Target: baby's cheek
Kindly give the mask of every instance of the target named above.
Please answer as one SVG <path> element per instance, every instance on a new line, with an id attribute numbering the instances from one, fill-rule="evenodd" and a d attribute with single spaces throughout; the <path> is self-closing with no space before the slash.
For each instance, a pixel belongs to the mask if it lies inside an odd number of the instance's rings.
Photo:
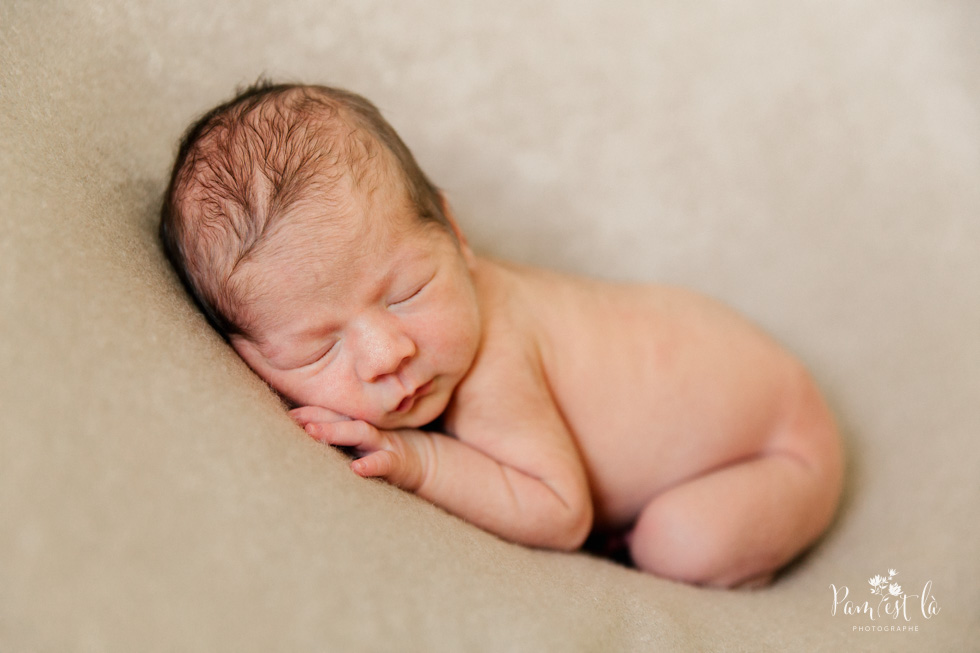
<path id="1" fill-rule="evenodd" d="M 475 358 L 481 339 L 479 316 L 474 310 L 470 315 L 465 315 L 451 327 L 455 333 L 454 346 L 454 353 L 464 371 L 468 370 Z"/>
<path id="2" fill-rule="evenodd" d="M 462 365 L 461 359 L 466 357 L 469 347 L 466 325 L 453 315 L 447 315 L 429 325 L 428 324 L 424 334 L 424 341 L 431 355 L 437 359 L 443 366 L 454 368 Z"/>
<path id="3" fill-rule="evenodd" d="M 319 406 L 338 413 L 349 416 L 351 407 L 345 399 L 351 398 L 351 394 L 335 376 L 329 374 L 323 369 L 320 373 L 307 377 L 290 379 L 286 384 L 284 389 L 276 388 L 281 393 L 298 405 Z"/>

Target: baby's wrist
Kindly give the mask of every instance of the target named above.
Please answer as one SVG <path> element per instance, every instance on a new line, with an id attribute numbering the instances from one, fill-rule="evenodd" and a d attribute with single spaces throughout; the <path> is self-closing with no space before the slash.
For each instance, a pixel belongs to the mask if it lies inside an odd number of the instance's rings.
<path id="1" fill-rule="evenodd" d="M 425 484 L 435 466 L 436 454 L 436 444 L 433 439 L 438 435 L 416 429 L 402 429 L 392 434 L 402 441 L 404 451 L 403 458 L 405 465 L 405 482 L 398 485 L 404 489 L 413 492 L 419 492 Z"/>

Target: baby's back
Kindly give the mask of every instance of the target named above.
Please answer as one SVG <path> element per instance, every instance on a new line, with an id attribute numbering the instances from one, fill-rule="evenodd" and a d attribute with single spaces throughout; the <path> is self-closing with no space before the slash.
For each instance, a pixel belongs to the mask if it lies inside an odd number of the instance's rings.
<path id="1" fill-rule="evenodd" d="M 652 497 L 674 484 L 757 453 L 771 443 L 777 424 L 794 402 L 803 373 L 800 365 L 763 332 L 718 303 L 690 291 L 654 284 L 614 284 L 579 278 L 533 268 L 489 262 L 480 287 L 506 287 L 506 309 L 500 313 L 527 314 L 519 322 L 540 351 L 544 372 L 554 399 L 578 445 L 590 477 L 598 524 L 606 526 L 626 526 Z"/>

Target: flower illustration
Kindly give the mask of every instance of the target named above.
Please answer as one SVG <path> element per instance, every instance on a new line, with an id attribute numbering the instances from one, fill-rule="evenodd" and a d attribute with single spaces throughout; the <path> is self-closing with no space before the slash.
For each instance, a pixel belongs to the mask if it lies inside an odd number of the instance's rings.
<path id="1" fill-rule="evenodd" d="M 882 601 L 890 596 L 894 598 L 903 594 L 900 584 L 890 582 L 898 572 L 894 569 L 888 569 L 889 575 L 886 577 L 880 575 L 876 575 L 868 579 L 869 585 L 871 585 L 870 593 L 876 594 L 882 597 Z"/>

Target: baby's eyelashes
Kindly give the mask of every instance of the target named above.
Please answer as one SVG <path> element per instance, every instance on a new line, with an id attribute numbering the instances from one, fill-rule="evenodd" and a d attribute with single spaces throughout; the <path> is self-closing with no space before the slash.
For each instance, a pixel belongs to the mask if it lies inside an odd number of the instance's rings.
<path id="1" fill-rule="evenodd" d="M 419 295 L 429 284 L 435 276 L 434 273 L 432 276 L 427 278 L 422 282 L 410 287 L 408 291 L 394 297 L 388 304 L 388 306 L 394 306 L 405 303 Z"/>
<path id="2" fill-rule="evenodd" d="M 297 364 L 291 367 L 295 369 L 299 369 L 311 366 L 319 362 L 331 352 L 335 347 L 338 341 L 334 340 L 311 356 L 304 358 Z"/>
<path id="3" fill-rule="evenodd" d="M 421 290 L 421 286 L 420 288 L 414 290 L 407 294 L 403 294 L 397 297 L 393 300 L 388 303 L 389 307 L 398 305 L 403 304 L 418 295 Z"/>

